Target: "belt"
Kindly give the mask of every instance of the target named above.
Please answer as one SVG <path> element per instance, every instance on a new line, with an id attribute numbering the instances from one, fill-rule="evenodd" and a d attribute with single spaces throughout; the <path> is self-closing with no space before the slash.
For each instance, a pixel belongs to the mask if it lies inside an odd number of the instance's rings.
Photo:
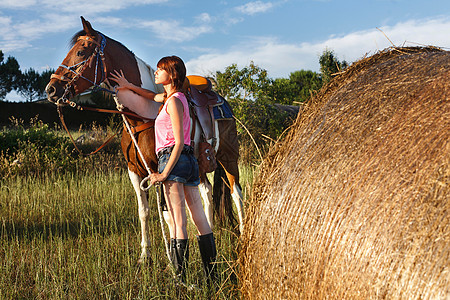
<path id="1" fill-rule="evenodd" d="M 162 155 L 166 154 L 170 154 L 172 151 L 174 147 L 174 144 L 173 146 L 167 147 L 164 148 L 160 150 L 157 154 L 157 158 L 159 159 Z M 183 149 L 182 150 L 181 154 L 193 154 L 194 152 L 193 147 L 189 145 L 184 145 Z"/>

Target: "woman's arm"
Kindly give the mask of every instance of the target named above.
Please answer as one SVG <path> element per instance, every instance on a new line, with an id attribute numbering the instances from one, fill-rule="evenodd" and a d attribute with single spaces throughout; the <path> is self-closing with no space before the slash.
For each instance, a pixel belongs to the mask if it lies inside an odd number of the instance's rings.
<path id="1" fill-rule="evenodd" d="M 150 90 L 136 86 L 130 82 L 125 78 L 122 70 L 120 70 L 120 74 L 117 70 L 113 70 L 115 71 L 110 73 L 111 75 L 110 79 L 115 82 L 119 84 L 120 85 L 116 88 L 117 90 L 124 89 L 128 89 L 147 99 L 153 100 L 157 102 L 163 102 L 163 94 L 157 94 L 154 92 Z"/>
<path id="2" fill-rule="evenodd" d="M 170 117 L 175 141 L 175 145 L 172 151 L 169 159 L 164 170 L 161 174 L 154 174 L 151 178 L 151 183 L 160 182 L 164 181 L 168 176 L 177 162 L 180 156 L 184 146 L 183 114 L 184 109 L 182 102 L 177 97 L 173 97 L 168 100 L 167 107 L 167 111 Z"/>

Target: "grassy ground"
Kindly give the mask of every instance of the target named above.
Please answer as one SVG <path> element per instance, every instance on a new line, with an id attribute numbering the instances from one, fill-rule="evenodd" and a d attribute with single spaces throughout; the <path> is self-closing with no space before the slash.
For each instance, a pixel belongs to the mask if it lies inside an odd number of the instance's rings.
<path id="1" fill-rule="evenodd" d="M 200 257 L 196 243 L 194 226 L 189 222 L 191 253 L 188 280 L 201 288 L 191 291 L 182 291 L 174 285 L 170 269 L 166 269 L 168 261 L 164 253 L 163 242 L 156 205 L 154 190 L 151 191 L 150 200 L 153 213 L 150 220 L 151 243 L 153 248 L 151 264 L 141 265 L 136 263 L 140 252 L 140 229 L 135 196 L 125 170 L 116 170 L 112 172 L 100 172 L 65 175 L 44 175 L 37 178 L 20 176 L 1 180 L 0 201 L 0 293 L 2 299 L 72 299 L 76 298 L 109 299 L 153 299 L 164 298 L 171 299 L 179 297 L 190 299 L 232 299 L 239 298 L 236 258 L 237 254 L 238 238 L 231 230 L 219 228 L 215 229 L 218 251 L 219 287 L 214 293 L 205 287 Z"/>

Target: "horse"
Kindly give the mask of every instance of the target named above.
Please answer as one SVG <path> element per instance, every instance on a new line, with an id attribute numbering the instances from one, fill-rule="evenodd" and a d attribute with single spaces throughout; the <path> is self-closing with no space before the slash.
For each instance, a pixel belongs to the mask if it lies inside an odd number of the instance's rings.
<path id="1" fill-rule="evenodd" d="M 76 106 L 70 99 L 94 86 L 113 93 L 114 86 L 108 81 L 108 74 L 115 70 L 122 70 L 128 81 L 134 84 L 158 93 L 162 93 L 162 87 L 154 84 L 154 70 L 121 43 L 93 29 L 90 23 L 81 17 L 83 29 L 73 36 L 71 42 L 71 48 L 62 62 L 51 77 L 46 89 L 47 99 L 51 102 L 61 106 L 69 104 Z M 141 262 L 150 257 L 148 221 L 149 215 L 148 192 L 141 188 L 141 181 L 151 173 L 157 172 L 157 157 L 155 151 L 154 122 L 160 105 L 149 104 L 146 118 L 131 112 L 132 103 L 118 103 L 118 107 L 123 109 L 124 123 L 128 122 L 130 127 L 122 129 L 121 146 L 127 165 L 129 177 L 136 193 L 138 202 L 138 210 L 141 228 L 141 252 L 139 260 Z M 213 213 L 221 210 L 220 220 L 228 219 L 232 223 L 235 219 L 232 207 L 232 198 L 235 205 L 239 221 L 239 229 L 242 233 L 244 213 L 243 208 L 242 193 L 239 183 L 238 159 L 239 155 L 235 120 L 220 120 L 214 119 L 215 137 L 216 141 L 214 150 L 217 161 L 217 167 L 214 173 L 214 192 L 206 174 L 200 174 L 201 181 L 199 188 L 208 221 L 213 229 Z M 191 115 L 191 127 L 195 133 L 193 145 L 197 146 L 201 137 L 200 121 Z M 171 226 L 167 213 L 164 213 L 167 226 Z M 133 137 L 137 144 L 133 143 Z"/>

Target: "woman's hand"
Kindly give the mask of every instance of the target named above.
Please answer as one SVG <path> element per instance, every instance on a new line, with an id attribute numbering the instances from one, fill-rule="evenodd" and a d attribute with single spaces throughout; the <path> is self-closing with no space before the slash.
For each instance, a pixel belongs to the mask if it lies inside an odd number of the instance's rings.
<path id="1" fill-rule="evenodd" d="M 163 173 L 154 173 L 150 175 L 150 181 L 152 185 L 156 183 L 159 183 L 165 181 L 168 175 L 166 175 Z"/>
<path id="2" fill-rule="evenodd" d="M 109 74 L 111 75 L 110 79 L 115 82 L 120 86 L 116 87 L 117 90 L 124 89 L 128 89 L 133 85 L 125 78 L 122 70 L 120 70 L 120 74 L 117 70 L 115 70 Z"/>

